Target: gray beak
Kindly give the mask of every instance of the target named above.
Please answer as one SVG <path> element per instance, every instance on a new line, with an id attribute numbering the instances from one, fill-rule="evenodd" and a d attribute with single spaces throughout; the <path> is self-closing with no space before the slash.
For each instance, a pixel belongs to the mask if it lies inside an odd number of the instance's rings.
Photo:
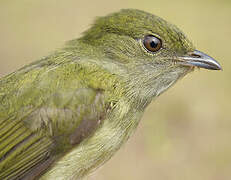
<path id="1" fill-rule="evenodd" d="M 185 66 L 193 66 L 207 69 L 212 70 L 222 70 L 222 68 L 221 66 L 216 60 L 209 56 L 197 50 L 195 50 L 187 56 L 178 57 L 179 61 L 178 63 Z"/>

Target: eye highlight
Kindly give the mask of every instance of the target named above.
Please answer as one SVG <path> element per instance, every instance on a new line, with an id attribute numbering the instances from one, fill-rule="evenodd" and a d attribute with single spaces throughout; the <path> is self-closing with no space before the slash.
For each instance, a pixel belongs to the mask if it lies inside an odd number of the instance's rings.
<path id="1" fill-rule="evenodd" d="M 151 52 L 156 52 L 161 49 L 162 45 L 162 41 L 158 38 L 152 35 L 148 35 L 144 37 L 143 44 L 146 49 Z"/>

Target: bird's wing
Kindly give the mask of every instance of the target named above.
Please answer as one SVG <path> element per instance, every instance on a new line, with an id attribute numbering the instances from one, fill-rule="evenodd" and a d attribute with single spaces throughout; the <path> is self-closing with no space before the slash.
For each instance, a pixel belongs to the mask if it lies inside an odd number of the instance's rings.
<path id="1" fill-rule="evenodd" d="M 1 79 L 0 80 L 0 179 L 8 180 L 23 179 L 33 179 L 41 175 L 50 165 L 67 151 L 79 143 L 96 129 L 104 118 L 106 111 L 104 94 L 102 90 L 88 87 L 78 77 L 78 69 L 75 68 L 75 80 L 71 72 L 69 78 L 66 70 L 58 68 L 48 71 L 43 68 L 33 68 L 29 70 L 27 66 L 24 70 Z"/>

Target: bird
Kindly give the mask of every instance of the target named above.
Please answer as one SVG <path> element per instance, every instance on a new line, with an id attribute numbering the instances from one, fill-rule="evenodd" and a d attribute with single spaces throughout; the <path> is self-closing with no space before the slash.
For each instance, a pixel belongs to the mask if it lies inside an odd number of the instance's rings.
<path id="1" fill-rule="evenodd" d="M 0 79 L 0 179 L 9 180 L 32 180 L 36 179 L 43 180 L 78 180 L 85 177 L 109 160 L 131 136 L 137 127 L 147 106 L 160 95 L 176 83 L 180 79 L 197 68 L 212 70 L 222 70 L 221 66 L 216 60 L 195 48 L 193 44 L 179 28 L 159 17 L 150 13 L 136 9 L 123 9 L 103 17 L 98 17 L 89 29 L 84 32 L 81 37 L 69 41 L 62 47 L 55 50 L 48 55 L 5 76 Z"/>

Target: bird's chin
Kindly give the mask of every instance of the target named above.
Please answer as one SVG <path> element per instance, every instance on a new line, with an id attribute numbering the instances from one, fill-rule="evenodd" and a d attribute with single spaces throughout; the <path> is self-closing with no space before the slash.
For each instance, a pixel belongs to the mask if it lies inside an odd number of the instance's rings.
<path id="1" fill-rule="evenodd" d="M 188 68 L 188 73 L 191 72 L 192 72 L 196 69 L 201 69 L 199 67 L 191 66 L 189 67 Z"/>
<path id="2" fill-rule="evenodd" d="M 181 77 L 183 77 L 187 74 L 192 72 L 197 68 L 194 66 L 182 66 L 180 67 L 184 69 L 182 74 Z"/>

